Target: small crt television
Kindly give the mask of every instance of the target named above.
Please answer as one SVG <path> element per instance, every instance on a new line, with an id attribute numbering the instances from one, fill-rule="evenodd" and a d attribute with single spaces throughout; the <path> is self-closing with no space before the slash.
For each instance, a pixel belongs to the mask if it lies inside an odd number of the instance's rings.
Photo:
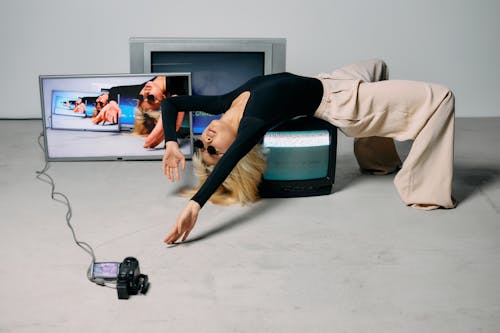
<path id="1" fill-rule="evenodd" d="M 263 145 L 266 153 L 267 165 L 259 191 L 262 198 L 314 196 L 331 194 L 334 183 L 337 147 L 337 131 L 336 127 L 325 121 L 312 117 L 300 117 L 285 122 L 266 133 L 263 140 Z"/>

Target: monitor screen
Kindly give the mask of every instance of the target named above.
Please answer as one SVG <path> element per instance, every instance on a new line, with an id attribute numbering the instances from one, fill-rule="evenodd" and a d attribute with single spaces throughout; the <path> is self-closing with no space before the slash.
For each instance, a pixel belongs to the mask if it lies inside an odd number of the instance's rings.
<path id="1" fill-rule="evenodd" d="M 94 160 L 161 159 L 164 151 L 163 131 L 160 120 L 161 112 L 160 108 L 161 100 L 171 95 L 191 95 L 191 73 L 159 73 L 149 74 L 93 75 L 43 75 L 39 77 L 46 152 L 46 159 L 51 160 Z M 181 113 L 178 118 L 177 129 L 181 149 L 188 158 L 192 153 L 192 120 L 190 114 Z"/>
<path id="2" fill-rule="evenodd" d="M 251 78 L 264 74 L 264 52 L 176 52 L 151 52 L 151 73 L 166 72 L 190 72 L 192 76 L 192 95 L 219 95 L 230 91 L 236 88 Z"/>
<path id="3" fill-rule="evenodd" d="M 327 122 L 313 117 L 298 117 L 283 123 L 266 133 L 263 139 L 263 144 L 266 155 L 266 168 L 259 189 L 260 197 L 289 197 L 322 195 L 331 193 L 335 177 L 337 138 L 337 131 L 335 127 Z"/>
<path id="4" fill-rule="evenodd" d="M 328 130 L 309 130 L 305 131 L 269 131 L 264 137 L 263 144 L 265 148 L 267 157 L 267 166 L 263 178 L 267 180 L 281 181 L 292 180 L 306 180 L 323 178 L 327 176 L 329 164 L 330 146 L 330 134 Z"/>

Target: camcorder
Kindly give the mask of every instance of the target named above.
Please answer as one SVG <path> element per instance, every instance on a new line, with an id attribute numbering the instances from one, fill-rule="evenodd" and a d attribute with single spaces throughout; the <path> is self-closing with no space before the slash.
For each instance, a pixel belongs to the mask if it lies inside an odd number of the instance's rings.
<path id="1" fill-rule="evenodd" d="M 92 281 L 100 285 L 104 285 L 108 282 L 112 283 L 116 282 L 116 286 L 118 299 L 128 299 L 132 295 L 136 295 L 140 292 L 142 294 L 146 294 L 150 285 L 148 276 L 140 273 L 139 263 L 137 259 L 133 257 L 126 257 L 121 263 L 117 262 L 96 262 L 92 264 L 91 277 Z"/>

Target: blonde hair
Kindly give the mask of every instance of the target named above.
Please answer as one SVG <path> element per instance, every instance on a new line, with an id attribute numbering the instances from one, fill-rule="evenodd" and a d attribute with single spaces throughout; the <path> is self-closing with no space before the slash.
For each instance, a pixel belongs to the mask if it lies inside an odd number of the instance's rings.
<path id="1" fill-rule="evenodd" d="M 133 134 L 140 135 L 148 135 L 153 129 L 156 125 L 161 114 L 161 110 L 145 110 L 141 105 L 137 105 L 134 111 L 134 129 Z"/>
<path id="2" fill-rule="evenodd" d="M 146 136 L 150 134 L 158 122 L 161 115 L 161 107 L 157 110 L 148 110 L 143 107 L 141 103 L 138 103 L 134 110 L 134 129 L 132 134 Z M 178 131 L 182 125 L 185 113 L 181 111 L 178 114 L 176 122 L 176 131 Z"/>
<path id="3" fill-rule="evenodd" d="M 222 184 L 213 194 L 209 200 L 214 204 L 225 205 L 239 204 L 244 205 L 256 202 L 260 199 L 258 188 L 262 179 L 262 175 L 266 167 L 266 161 L 262 150 L 262 146 L 258 144 L 240 160 Z M 193 189 L 184 190 L 180 193 L 185 196 L 193 195 L 203 184 L 213 170 L 214 166 L 207 165 L 203 160 L 199 151 L 196 151 L 193 155 L 193 165 L 195 170 L 195 174 L 200 181 L 199 185 Z"/>

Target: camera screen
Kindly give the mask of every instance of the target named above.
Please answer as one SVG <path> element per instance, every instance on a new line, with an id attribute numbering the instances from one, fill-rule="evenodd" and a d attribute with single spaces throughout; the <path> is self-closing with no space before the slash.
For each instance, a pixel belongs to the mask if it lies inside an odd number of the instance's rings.
<path id="1" fill-rule="evenodd" d="M 96 278 L 116 279 L 118 275 L 119 267 L 120 263 L 118 262 L 102 262 L 98 263 L 94 263 L 93 268 L 93 277 Z"/>

